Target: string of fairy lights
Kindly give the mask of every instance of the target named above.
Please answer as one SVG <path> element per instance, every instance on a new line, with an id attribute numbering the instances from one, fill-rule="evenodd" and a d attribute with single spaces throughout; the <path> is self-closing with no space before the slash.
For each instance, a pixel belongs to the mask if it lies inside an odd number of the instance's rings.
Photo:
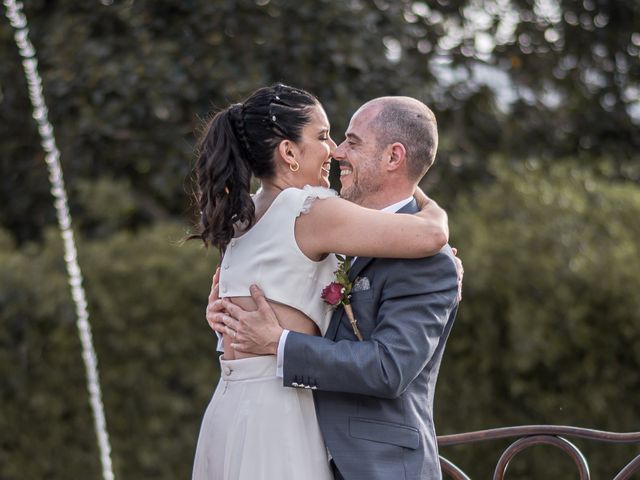
<path id="1" fill-rule="evenodd" d="M 85 366 L 88 390 L 100 454 L 103 480 L 114 480 L 111 456 L 111 450 L 107 429 L 98 372 L 96 353 L 93 344 L 85 291 L 84 292 L 82 275 L 78 262 L 76 246 L 72 229 L 67 197 L 60 160 L 60 153 L 56 144 L 53 127 L 48 118 L 48 112 L 43 93 L 42 80 L 38 72 L 38 63 L 35 49 L 29 38 L 29 29 L 22 2 L 14 0 L 3 0 L 6 16 L 14 29 L 14 39 L 20 54 L 28 86 L 29 95 L 33 110 L 33 117 L 37 124 L 42 147 L 46 153 L 45 159 L 49 174 L 51 189 L 64 248 L 64 257 L 73 299 L 76 309 L 76 322 L 82 348 L 82 356 Z"/>

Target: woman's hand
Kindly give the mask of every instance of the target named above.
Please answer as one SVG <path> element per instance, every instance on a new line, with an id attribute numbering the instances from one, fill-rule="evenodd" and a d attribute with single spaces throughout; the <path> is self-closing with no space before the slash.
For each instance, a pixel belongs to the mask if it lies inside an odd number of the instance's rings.
<path id="1" fill-rule="evenodd" d="M 422 210 L 427 207 L 427 206 L 431 201 L 431 200 L 423 191 L 420 187 L 416 187 L 416 189 L 414 193 L 414 197 L 416 200 L 417 205 L 420 210 Z"/>
<path id="2" fill-rule="evenodd" d="M 449 235 L 448 217 L 446 213 L 435 201 L 431 199 L 418 187 L 417 187 L 414 193 L 414 197 L 419 208 L 420 208 L 420 212 L 416 214 L 429 222 L 435 236 L 440 236 L 441 240 L 441 247 L 445 245 L 448 241 Z"/>
<path id="3" fill-rule="evenodd" d="M 214 326 L 215 322 L 215 317 L 217 313 L 224 313 L 224 308 L 219 298 L 219 284 L 220 268 L 218 267 L 213 277 L 212 288 L 210 294 L 208 298 L 208 303 L 206 311 L 206 318 L 209 325 L 213 330 L 215 330 Z"/>

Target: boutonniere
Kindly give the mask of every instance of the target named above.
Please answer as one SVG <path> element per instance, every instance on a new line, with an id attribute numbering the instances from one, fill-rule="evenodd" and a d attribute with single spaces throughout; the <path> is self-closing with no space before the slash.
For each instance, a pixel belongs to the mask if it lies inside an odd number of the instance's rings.
<path id="1" fill-rule="evenodd" d="M 335 272 L 335 281 L 326 286 L 322 291 L 321 298 L 326 302 L 335 307 L 340 304 L 342 304 L 349 319 L 354 333 L 360 342 L 363 338 L 360 332 L 350 304 L 350 296 L 353 285 L 349 280 L 348 275 L 351 264 L 351 259 L 341 255 L 335 255 L 339 261 L 338 268 Z"/>

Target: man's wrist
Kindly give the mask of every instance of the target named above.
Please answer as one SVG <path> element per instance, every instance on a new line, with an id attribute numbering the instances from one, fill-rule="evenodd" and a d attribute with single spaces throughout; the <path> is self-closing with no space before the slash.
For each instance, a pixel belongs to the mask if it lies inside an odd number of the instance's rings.
<path id="1" fill-rule="evenodd" d="M 279 351 L 280 345 L 283 341 L 283 335 L 285 339 L 286 337 L 285 333 L 286 331 L 288 334 L 288 330 L 282 329 L 281 328 L 278 334 L 278 336 L 274 335 L 274 339 L 269 345 L 269 354 L 276 355 L 277 355 Z"/>

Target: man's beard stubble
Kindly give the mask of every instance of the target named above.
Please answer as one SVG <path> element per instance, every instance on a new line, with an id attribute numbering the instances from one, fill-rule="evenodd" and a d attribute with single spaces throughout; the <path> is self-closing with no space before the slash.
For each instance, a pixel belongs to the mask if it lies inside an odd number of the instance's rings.
<path id="1" fill-rule="evenodd" d="M 382 182 L 376 178 L 373 167 L 361 170 L 357 175 L 355 171 L 350 175 L 354 176 L 352 184 L 346 188 L 341 188 L 340 193 L 341 198 L 362 206 L 367 206 L 367 200 L 374 194 L 381 190 L 382 186 Z"/>

